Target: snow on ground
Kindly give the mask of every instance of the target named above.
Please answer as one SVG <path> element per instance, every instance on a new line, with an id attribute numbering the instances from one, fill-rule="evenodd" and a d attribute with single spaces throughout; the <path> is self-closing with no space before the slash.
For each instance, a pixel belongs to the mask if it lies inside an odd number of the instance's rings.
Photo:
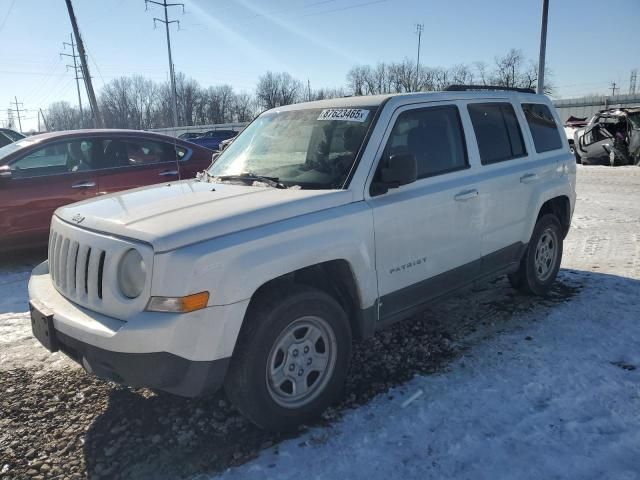
<path id="1" fill-rule="evenodd" d="M 13 254 L 10 260 L 4 259 L 0 260 L 0 371 L 26 367 L 35 367 L 44 371 L 63 366 L 76 366 L 69 360 L 61 353 L 51 354 L 42 347 L 32 336 L 28 304 L 28 297 L 27 286 L 30 273 L 34 266 L 46 258 L 46 252 L 34 251 L 25 253 Z"/>
<path id="2" fill-rule="evenodd" d="M 313 429 L 304 435 L 264 451 L 259 458 L 224 473 L 223 479 L 350 478 L 354 479 L 423 478 L 458 478 L 481 479 L 514 478 L 639 479 L 640 471 L 640 168 L 579 167 L 578 202 L 572 229 L 566 241 L 562 275 L 564 281 L 581 283 L 583 287 L 578 296 L 556 308 L 516 315 L 504 330 L 478 341 L 443 373 L 418 377 L 350 413 L 332 426 Z M 402 404 L 420 392 L 420 396 L 403 409 Z"/>

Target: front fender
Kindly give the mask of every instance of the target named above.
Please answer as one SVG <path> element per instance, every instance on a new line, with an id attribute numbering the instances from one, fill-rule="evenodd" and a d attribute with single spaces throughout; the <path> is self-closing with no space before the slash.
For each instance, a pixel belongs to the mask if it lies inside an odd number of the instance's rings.
<path id="1" fill-rule="evenodd" d="M 357 202 L 344 206 L 336 207 L 236 233 L 156 255 L 152 286 L 152 295 L 169 296 L 179 296 L 206 290 L 210 292 L 210 306 L 231 304 L 251 298 L 254 292 L 266 282 L 299 269 L 320 263 L 338 259 L 347 261 L 354 275 L 362 309 L 374 304 L 377 294 L 377 285 L 375 271 L 373 220 L 371 210 L 365 202 Z"/>

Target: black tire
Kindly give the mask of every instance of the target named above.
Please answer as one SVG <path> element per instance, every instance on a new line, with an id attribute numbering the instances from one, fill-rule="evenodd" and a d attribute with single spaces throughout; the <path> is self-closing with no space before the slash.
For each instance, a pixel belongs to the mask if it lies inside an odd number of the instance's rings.
<path id="1" fill-rule="evenodd" d="M 317 418 L 324 410 L 341 396 L 349 364 L 351 349 L 351 330 L 346 313 L 335 299 L 318 289 L 298 284 L 281 284 L 263 293 L 252 301 L 236 345 L 225 382 L 225 389 L 229 398 L 245 417 L 258 426 L 267 430 L 286 431 Z M 278 354 L 273 352 L 286 352 L 276 348 L 283 341 L 282 336 L 289 332 L 287 338 L 293 338 L 298 331 L 295 327 L 306 318 L 321 319 L 334 335 L 328 342 L 332 347 L 326 347 L 329 357 L 335 356 L 331 370 L 318 375 L 313 397 L 303 404 L 290 406 L 281 404 L 284 400 L 277 395 L 287 396 L 281 387 L 275 387 L 269 379 L 270 366 Z M 287 376 L 295 376 L 298 371 L 286 372 L 286 367 L 293 365 L 293 361 L 307 362 L 308 358 L 289 358 L 294 353 L 295 343 L 284 355 L 281 365 Z M 304 376 L 306 385 L 313 372 L 306 371 Z M 282 385 L 291 380 L 287 378 Z"/>
<path id="2" fill-rule="evenodd" d="M 511 285 L 524 293 L 536 295 L 544 295 L 555 280 L 561 263 L 563 248 L 563 238 L 561 225 L 557 217 L 552 214 L 546 214 L 537 221 L 527 248 L 521 260 L 518 270 L 508 276 Z M 538 248 L 544 234 L 554 243 L 554 252 L 548 263 L 541 259 L 542 252 Z M 541 258 L 538 264 L 536 259 Z M 549 252 L 549 249 L 543 251 Z M 548 267 L 544 268 L 546 263 Z"/>

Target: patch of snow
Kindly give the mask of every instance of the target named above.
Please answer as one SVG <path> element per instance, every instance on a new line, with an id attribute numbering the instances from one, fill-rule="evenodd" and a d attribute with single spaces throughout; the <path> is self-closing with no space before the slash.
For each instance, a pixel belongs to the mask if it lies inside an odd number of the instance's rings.
<path id="1" fill-rule="evenodd" d="M 75 366 L 73 362 L 60 353 L 51 354 L 32 337 L 28 301 L 27 285 L 31 271 L 36 264 L 43 260 L 42 254 L 29 252 L 25 254 L 19 254 L 10 261 L 5 261 L 0 270 L 0 371 L 16 368 L 37 368 L 44 371 L 65 366 Z"/>
<path id="2" fill-rule="evenodd" d="M 640 479 L 640 281 L 610 275 L 584 274 L 586 285 L 579 298 L 555 309 L 541 319 L 535 312 L 515 319 L 512 331 L 502 333 L 475 346 L 444 373 L 419 377 L 347 415 L 332 427 L 311 430 L 301 438 L 288 441 L 266 451 L 257 459 L 222 475 L 223 479 L 312 478 L 412 479 L 469 478 L 478 479 L 603 478 Z M 619 361 L 636 370 L 620 368 Z M 412 400 L 419 390 L 425 394 Z"/>

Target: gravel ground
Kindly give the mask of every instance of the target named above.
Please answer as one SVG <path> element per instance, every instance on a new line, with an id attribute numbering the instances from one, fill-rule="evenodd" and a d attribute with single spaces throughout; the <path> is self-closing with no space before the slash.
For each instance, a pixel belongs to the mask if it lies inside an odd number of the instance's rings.
<path id="1" fill-rule="evenodd" d="M 21 349 L 11 350 L 13 344 L 2 345 L 2 350 L 21 355 L 19 363 L 4 355 L 0 369 L 0 478 L 186 478 L 219 471 L 244 463 L 265 449 L 278 444 L 285 436 L 260 431 L 243 419 L 220 393 L 208 399 L 190 400 L 156 394 L 143 389 L 130 389 L 95 379 L 55 354 L 56 368 L 46 367 L 48 359 L 32 361 L 23 353 L 33 348 L 33 357 L 41 357 L 43 350 L 24 335 L 15 342 L 21 342 Z M 518 295 L 508 285 L 504 278 L 473 288 L 434 305 L 414 320 L 397 324 L 356 346 L 343 400 L 324 414 L 319 424 L 334 422 L 347 410 L 358 406 L 419 374 L 446 370 L 448 362 L 482 338 L 515 328 L 510 320 L 521 312 L 536 312 L 534 318 L 542 318 L 558 304 L 570 301 L 582 288 L 582 273 L 564 269 L 550 295 L 543 299 Z M 583 229 L 567 249 L 597 268 L 598 257 L 586 258 L 585 253 L 601 251 L 604 240 L 591 239 L 589 222 L 598 222 L 600 214 L 591 209 L 575 212 Z M 22 297 L 1 312 L 16 322 L 29 320 L 23 310 L 12 308 L 25 302 L 27 275 L 15 265 L 34 264 L 33 256 L 0 264 L 0 289 L 4 277 L 17 281 Z M 589 177 L 602 191 L 592 192 L 602 196 L 621 191 L 617 182 L 635 182 L 639 177 L 620 174 L 609 187 L 600 183 L 596 175 L 608 175 L 594 171 Z M 630 264 L 630 269 L 637 270 L 638 264 Z"/>

